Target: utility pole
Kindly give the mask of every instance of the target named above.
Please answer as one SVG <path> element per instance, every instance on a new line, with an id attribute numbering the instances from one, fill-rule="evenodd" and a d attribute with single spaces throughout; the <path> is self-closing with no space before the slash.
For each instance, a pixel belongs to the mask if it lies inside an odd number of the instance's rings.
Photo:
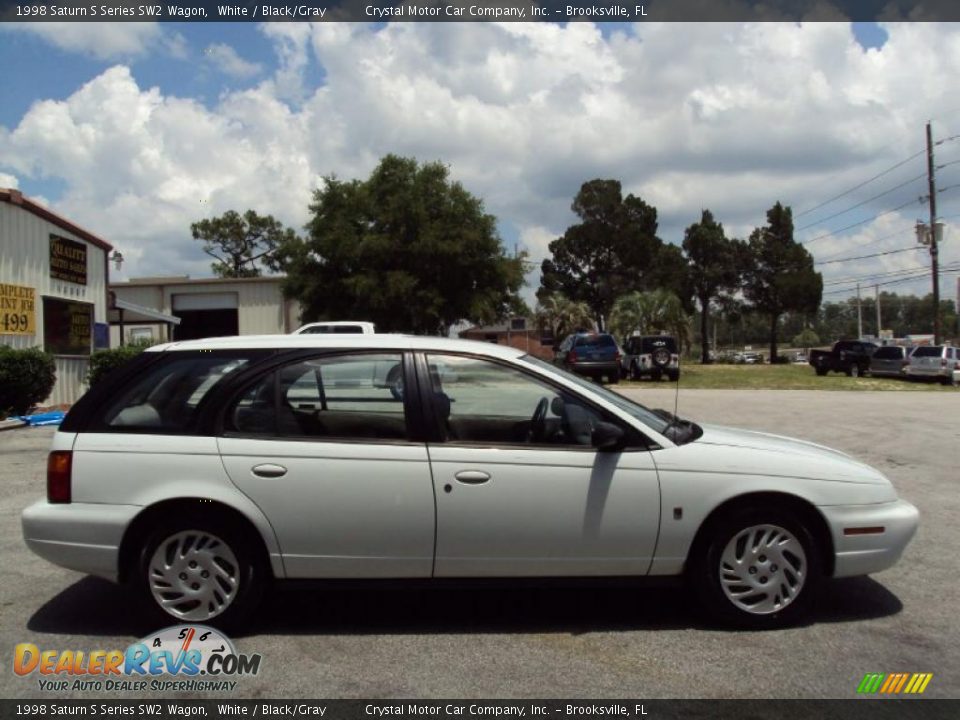
<path id="1" fill-rule="evenodd" d="M 881 330 L 882 326 L 881 321 L 881 309 L 880 304 L 879 283 L 875 287 L 875 297 L 876 313 L 877 331 L 877 335 L 878 341 L 881 336 Z"/>
<path id="2" fill-rule="evenodd" d="M 934 345 L 939 345 L 941 336 L 939 309 L 939 287 L 938 250 L 936 232 L 936 193 L 934 173 L 934 161 L 931 122 L 926 124 L 926 135 L 928 162 L 929 208 L 930 220 L 929 224 L 933 298 L 934 326 Z"/>
<path id="3" fill-rule="evenodd" d="M 862 316 L 862 307 L 861 302 L 860 285 L 858 281 L 857 286 L 857 305 L 858 327 L 858 340 L 863 337 Z"/>

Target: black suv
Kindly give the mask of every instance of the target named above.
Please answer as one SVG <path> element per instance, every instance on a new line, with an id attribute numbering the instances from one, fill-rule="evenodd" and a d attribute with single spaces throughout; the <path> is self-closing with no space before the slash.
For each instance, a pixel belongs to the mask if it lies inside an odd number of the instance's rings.
<path id="1" fill-rule="evenodd" d="M 576 333 L 566 337 L 557 350 L 554 360 L 555 364 L 575 373 L 601 380 L 605 375 L 610 383 L 618 383 L 620 378 L 620 363 L 621 351 L 612 335 L 604 333 Z"/>
<path id="2" fill-rule="evenodd" d="M 665 375 L 672 381 L 677 381 L 680 375 L 678 346 L 675 338 L 667 335 L 658 335 L 654 336 L 637 336 L 628 338 L 624 344 L 624 353 L 621 359 L 621 366 L 624 375 L 636 380 L 646 376 L 658 381 Z"/>

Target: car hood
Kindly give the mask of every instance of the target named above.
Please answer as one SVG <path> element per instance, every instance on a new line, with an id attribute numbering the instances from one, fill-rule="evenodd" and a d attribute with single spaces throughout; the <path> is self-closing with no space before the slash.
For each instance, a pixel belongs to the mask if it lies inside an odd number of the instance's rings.
<path id="1" fill-rule="evenodd" d="M 819 444 L 764 432 L 745 430 L 712 425 L 702 425 L 703 435 L 695 441 L 683 447 L 695 449 L 695 454 L 712 458 L 716 470 L 733 470 L 744 473 L 881 485 L 890 485 L 889 480 L 877 470 L 840 451 Z"/>

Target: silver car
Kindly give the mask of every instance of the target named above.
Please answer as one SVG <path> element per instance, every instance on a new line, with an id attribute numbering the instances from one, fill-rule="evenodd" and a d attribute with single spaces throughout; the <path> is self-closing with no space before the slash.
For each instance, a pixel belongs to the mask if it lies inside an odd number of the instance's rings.
<path id="1" fill-rule="evenodd" d="M 641 406 L 608 389 L 512 348 L 487 343 L 383 334 L 221 337 L 152 347 L 81 397 L 55 434 L 47 464 L 47 496 L 22 512 L 23 533 L 30 550 L 53 563 L 123 583 L 157 623 L 173 621 L 240 626 L 279 581 L 297 579 L 385 579 L 673 577 L 720 622 L 762 629 L 794 623 L 809 613 L 823 579 L 880 572 L 896 563 L 918 527 L 918 513 L 880 472 L 847 455 L 800 439 L 700 424 Z M 378 368 L 399 366 L 398 385 L 377 383 Z"/>
<path id="2" fill-rule="evenodd" d="M 871 357 L 869 368 L 869 373 L 874 376 L 906 378 L 911 354 L 915 348 L 909 347 L 890 345 L 878 348 Z"/>
<path id="3" fill-rule="evenodd" d="M 911 355 L 907 373 L 911 379 L 921 379 L 938 380 L 946 385 L 956 386 L 960 380 L 960 355 L 957 348 L 946 346 L 919 346 Z"/>

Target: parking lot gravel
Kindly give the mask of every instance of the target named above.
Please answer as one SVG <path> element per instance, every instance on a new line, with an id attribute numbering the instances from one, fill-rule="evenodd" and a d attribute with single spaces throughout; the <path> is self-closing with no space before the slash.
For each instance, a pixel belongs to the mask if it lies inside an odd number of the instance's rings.
<path id="1" fill-rule="evenodd" d="M 352 589 L 324 590 L 301 586 L 281 589 L 269 599 L 249 633 L 235 641 L 240 651 L 264 656 L 259 676 L 240 679 L 235 692 L 208 697 L 407 698 L 617 697 L 622 698 L 853 698 L 865 672 L 933 672 L 925 697 L 960 697 L 960 627 L 954 610 L 960 591 L 960 528 L 958 395 L 954 393 L 680 390 L 678 414 L 694 420 L 791 435 L 836 447 L 872 464 L 891 478 L 901 494 L 920 508 L 921 527 L 898 566 L 875 576 L 828 582 L 813 622 L 803 627 L 760 633 L 727 631 L 705 626 L 677 588 Z M 123 591 L 109 583 L 56 567 L 32 555 L 22 542 L 19 512 L 44 493 L 45 456 L 53 428 L 23 428 L 0 432 L 0 646 L 8 671 L 0 674 L 0 698 L 96 697 L 108 695 L 40 692 L 36 677 L 20 678 L 10 671 L 14 644 L 31 641 L 44 649 L 122 649 L 145 633 Z M 673 385 L 646 383 L 623 392 L 651 407 L 674 409 Z"/>

